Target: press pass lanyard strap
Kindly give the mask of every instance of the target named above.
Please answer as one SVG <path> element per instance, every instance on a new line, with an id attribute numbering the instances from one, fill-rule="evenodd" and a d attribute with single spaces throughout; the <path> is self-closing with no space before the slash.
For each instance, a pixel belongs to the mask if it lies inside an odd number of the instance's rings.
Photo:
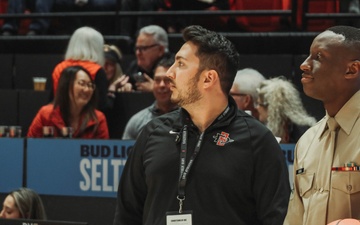
<path id="1" fill-rule="evenodd" d="M 204 133 L 201 133 L 201 134 L 197 142 L 194 152 L 189 161 L 187 165 L 186 164 L 187 143 L 188 135 L 188 130 L 187 125 L 184 125 L 182 132 L 181 152 L 180 153 L 180 170 L 179 175 L 180 173 L 179 179 L 178 190 L 178 194 L 177 198 L 179 201 L 179 213 L 182 213 L 183 209 L 182 211 L 183 202 L 185 199 L 185 189 L 188 173 L 189 173 L 193 163 L 200 150 L 200 148 L 203 138 Z"/>

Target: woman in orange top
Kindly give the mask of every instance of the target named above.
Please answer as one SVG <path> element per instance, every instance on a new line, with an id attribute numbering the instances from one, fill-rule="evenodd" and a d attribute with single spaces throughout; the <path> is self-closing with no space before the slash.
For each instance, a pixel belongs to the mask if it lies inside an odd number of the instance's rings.
<path id="1" fill-rule="evenodd" d="M 89 73 L 93 82 L 96 84 L 99 97 L 99 101 L 97 107 L 100 111 L 105 112 L 113 108 L 114 101 L 113 99 L 115 96 L 112 91 L 121 87 L 122 83 L 116 83 L 117 86 L 110 89 L 109 83 L 107 79 L 105 70 L 103 68 L 105 59 L 104 58 L 104 53 L 103 49 L 104 43 L 104 39 L 101 33 L 90 27 L 85 26 L 77 29 L 72 35 L 68 44 L 65 56 L 65 60 L 59 63 L 54 69 L 52 74 L 53 90 L 53 94 L 56 95 L 56 91 L 61 74 L 64 69 L 70 66 L 80 65 L 86 69 Z"/>
<path id="2" fill-rule="evenodd" d="M 61 130 L 65 127 L 71 127 L 73 131 L 72 137 L 76 138 L 97 139 L 108 139 L 109 137 L 107 122 L 103 113 L 95 109 L 97 101 L 96 86 L 92 80 L 89 72 L 81 66 L 70 66 L 63 70 L 59 79 L 57 90 L 53 104 L 49 104 L 41 108 L 34 119 L 29 129 L 27 136 L 30 137 L 43 137 L 43 126 L 50 126 L 54 127 L 54 132 L 53 136 L 57 137 L 61 136 Z"/>

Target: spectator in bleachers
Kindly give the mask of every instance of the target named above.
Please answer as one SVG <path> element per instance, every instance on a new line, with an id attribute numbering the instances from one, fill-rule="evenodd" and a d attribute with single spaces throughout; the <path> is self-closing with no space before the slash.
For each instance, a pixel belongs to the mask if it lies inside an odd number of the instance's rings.
<path id="1" fill-rule="evenodd" d="M 257 89 L 261 82 L 265 80 L 264 76 L 256 70 L 251 68 L 246 68 L 241 70 L 238 70 L 231 89 L 230 94 L 234 99 L 239 109 L 243 110 L 247 112 L 253 116 L 258 119 L 259 117 L 259 113 L 255 107 L 255 103 L 258 97 Z"/>
<path id="2" fill-rule="evenodd" d="M 129 77 L 123 74 L 122 67 L 121 69 L 121 64 L 122 54 L 118 47 L 114 45 L 106 45 L 108 44 L 104 45 L 105 60 L 104 69 L 106 73 L 107 79 L 108 80 L 110 85 L 109 87 L 109 91 L 112 92 L 127 92 L 132 90 L 132 86 L 129 82 L 128 84 Z"/>
<path id="3" fill-rule="evenodd" d="M 24 13 L 28 11 L 36 13 L 46 13 L 64 11 L 68 12 L 87 11 L 104 11 L 109 10 L 113 11 L 117 3 L 117 0 L 9 0 L 8 3 L 7 14 L 17 14 Z M 36 18 L 31 21 L 27 35 L 46 34 L 51 24 L 51 20 L 46 18 Z M 4 24 L 2 27 L 2 35 L 12 35 L 17 34 L 19 26 L 19 21 L 16 19 L 6 19 Z M 64 24 L 70 27 L 74 24 L 79 24 L 75 22 L 72 24 Z"/>
<path id="4" fill-rule="evenodd" d="M 121 20 L 121 28 L 120 33 L 123 35 L 127 35 L 133 37 L 133 36 L 137 30 L 141 29 L 141 28 L 149 25 L 154 24 L 154 18 L 150 16 L 141 16 L 137 17 L 122 17 Z M 163 0 L 121 0 L 121 11 L 156 11 L 160 9 L 162 4 Z"/>
<path id="5" fill-rule="evenodd" d="M 33 190 L 28 188 L 23 187 L 16 190 L 10 192 L 6 197 L 3 203 L 3 207 L 0 213 L 0 218 L 11 219 L 18 219 L 22 218 L 25 219 L 29 219 L 46 220 L 47 218 L 43 203 L 39 195 Z"/>
<path id="6" fill-rule="evenodd" d="M 104 50 L 105 62 L 104 67 L 108 81 L 111 83 L 115 81 L 119 77 L 123 76 L 123 71 L 121 67 L 122 54 L 119 48 L 114 45 L 110 45 L 106 44 L 104 46 Z"/>
<path id="7" fill-rule="evenodd" d="M 210 29 L 219 30 L 225 30 L 228 18 L 228 17 L 224 16 L 218 17 L 211 17 L 210 20 L 208 16 L 202 17 L 197 17 L 185 15 L 181 17 L 172 17 L 167 20 L 167 25 L 166 25 L 168 33 L 176 33 L 180 32 L 185 27 L 193 24 L 197 24 L 201 25 Z M 187 1 L 181 0 L 167 0 L 168 4 L 166 5 L 169 7 L 168 10 L 176 11 L 177 10 L 208 10 L 212 11 L 217 10 L 229 10 L 230 8 L 229 4 L 229 0 L 185 0 Z"/>
<path id="8" fill-rule="evenodd" d="M 155 68 L 154 81 L 153 93 L 155 98 L 155 102 L 150 106 L 140 111 L 131 117 L 126 126 L 124 132 L 122 139 L 130 139 L 135 140 L 144 126 L 151 120 L 156 117 L 164 114 L 174 110 L 177 108 L 177 105 L 171 102 L 171 94 L 170 85 L 171 81 L 166 75 L 167 70 L 171 67 L 174 62 L 174 56 L 170 55 L 162 58 Z"/>
<path id="9" fill-rule="evenodd" d="M 96 109 L 97 98 L 96 91 L 96 86 L 89 72 L 84 68 L 80 66 L 70 66 L 63 70 L 59 79 L 54 102 L 44 106 L 38 112 L 29 128 L 27 136 L 40 138 L 43 137 L 43 126 L 49 126 L 54 127 L 53 137 L 62 137 L 62 131 L 64 127 L 71 127 L 73 131 L 72 137 L 76 138 L 99 139 L 108 139 L 109 137 L 107 122 L 104 114 Z"/>
<path id="10" fill-rule="evenodd" d="M 358 0 L 343 0 L 339 1 L 339 9 L 340 13 L 345 13 L 360 14 L 360 1 Z M 338 24 L 346 24 L 351 26 L 358 27 L 360 26 L 360 22 L 359 18 L 345 18 L 343 19 L 338 19 Z"/>
<path id="11" fill-rule="evenodd" d="M 54 25 L 54 32 L 67 33 L 72 33 L 76 29 L 83 26 L 89 26 L 95 28 L 102 33 L 109 33 L 113 34 L 117 32 L 116 31 L 115 27 L 117 20 L 112 17 L 103 17 L 96 16 L 92 17 L 78 17 L 62 18 L 58 19 Z M 118 0 L 70 0 L 70 5 L 67 1 L 69 0 L 55 0 L 54 11 L 58 12 L 62 12 L 64 11 L 77 13 L 99 11 L 111 11 L 113 12 L 118 10 Z"/>
<path id="12" fill-rule="evenodd" d="M 7 14 L 17 14 L 24 13 L 26 9 L 36 13 L 47 13 L 51 12 L 54 0 L 31 0 L 33 1 L 25 0 L 9 0 L 8 3 Z M 30 24 L 29 27 L 28 35 L 43 34 L 46 32 L 49 27 L 50 23 L 50 19 L 40 18 L 34 18 Z M 17 34 L 19 26 L 18 20 L 14 19 L 6 19 L 4 24 L 2 27 L 2 35 L 12 35 Z"/>
<path id="13" fill-rule="evenodd" d="M 96 85 L 99 97 L 98 109 L 104 112 L 112 108 L 113 106 L 113 98 L 115 97 L 111 90 L 109 93 L 109 83 L 106 77 L 106 73 L 103 67 L 105 61 L 104 56 L 104 40 L 102 34 L 96 30 L 90 27 L 81 27 L 76 30 L 71 37 L 67 48 L 65 56 L 65 60 L 58 64 L 55 68 L 52 75 L 53 87 L 53 94 L 57 93 L 56 92 L 58 81 L 62 72 L 65 67 L 76 65 L 80 65 L 89 71 L 92 79 Z"/>
<path id="14" fill-rule="evenodd" d="M 139 91 L 150 92 L 152 91 L 153 84 L 154 68 L 159 61 L 164 55 L 169 53 L 168 44 L 168 36 L 165 30 L 161 27 L 157 25 L 150 25 L 140 29 L 139 33 L 136 40 L 135 49 L 136 59 L 130 63 L 129 67 L 125 69 L 125 73 L 130 77 L 130 81 L 135 89 Z M 143 81 L 137 83 L 136 77 L 139 73 L 143 75 Z"/>
<path id="15" fill-rule="evenodd" d="M 303 105 L 298 91 L 293 84 L 282 77 L 278 77 L 267 80 L 264 80 L 260 85 L 258 89 L 258 98 L 256 104 L 259 114 L 259 120 L 269 128 L 276 137 L 281 138 L 281 143 L 296 143 L 301 136 L 308 128 L 316 123 L 316 119 L 310 116 L 309 115 Z"/>

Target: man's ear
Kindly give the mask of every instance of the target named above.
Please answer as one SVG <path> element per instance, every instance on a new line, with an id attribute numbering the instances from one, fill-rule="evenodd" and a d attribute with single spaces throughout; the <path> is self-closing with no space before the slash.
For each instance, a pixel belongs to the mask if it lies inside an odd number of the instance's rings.
<path id="1" fill-rule="evenodd" d="M 247 93 L 244 97 L 244 106 L 247 108 L 250 104 L 254 104 L 252 102 L 252 97 L 248 94 Z"/>
<path id="2" fill-rule="evenodd" d="M 219 81 L 218 77 L 218 73 L 214 70 L 209 70 L 205 72 L 204 75 L 203 79 L 204 87 L 209 87 L 213 85 L 218 81 Z"/>
<path id="3" fill-rule="evenodd" d="M 159 55 L 159 57 L 162 57 L 165 52 L 165 47 L 161 45 L 157 46 L 160 48 Z"/>
<path id="4" fill-rule="evenodd" d="M 356 61 L 351 62 L 348 67 L 346 72 L 345 77 L 347 79 L 353 79 L 358 77 L 359 76 L 360 68 L 360 61 L 356 60 Z"/>

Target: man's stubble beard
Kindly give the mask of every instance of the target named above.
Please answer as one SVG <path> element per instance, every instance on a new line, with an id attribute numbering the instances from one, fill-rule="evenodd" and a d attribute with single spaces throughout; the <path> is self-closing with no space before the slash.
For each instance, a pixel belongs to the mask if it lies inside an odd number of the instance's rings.
<path id="1" fill-rule="evenodd" d="M 177 88 L 178 94 L 178 95 L 176 99 L 173 98 L 173 94 L 171 97 L 171 101 L 181 107 L 183 107 L 187 105 L 195 103 L 201 99 L 202 97 L 200 92 L 198 89 L 197 84 L 199 80 L 201 72 L 197 72 L 194 77 L 189 80 L 187 84 L 188 88 L 185 92 L 178 89 Z"/>

